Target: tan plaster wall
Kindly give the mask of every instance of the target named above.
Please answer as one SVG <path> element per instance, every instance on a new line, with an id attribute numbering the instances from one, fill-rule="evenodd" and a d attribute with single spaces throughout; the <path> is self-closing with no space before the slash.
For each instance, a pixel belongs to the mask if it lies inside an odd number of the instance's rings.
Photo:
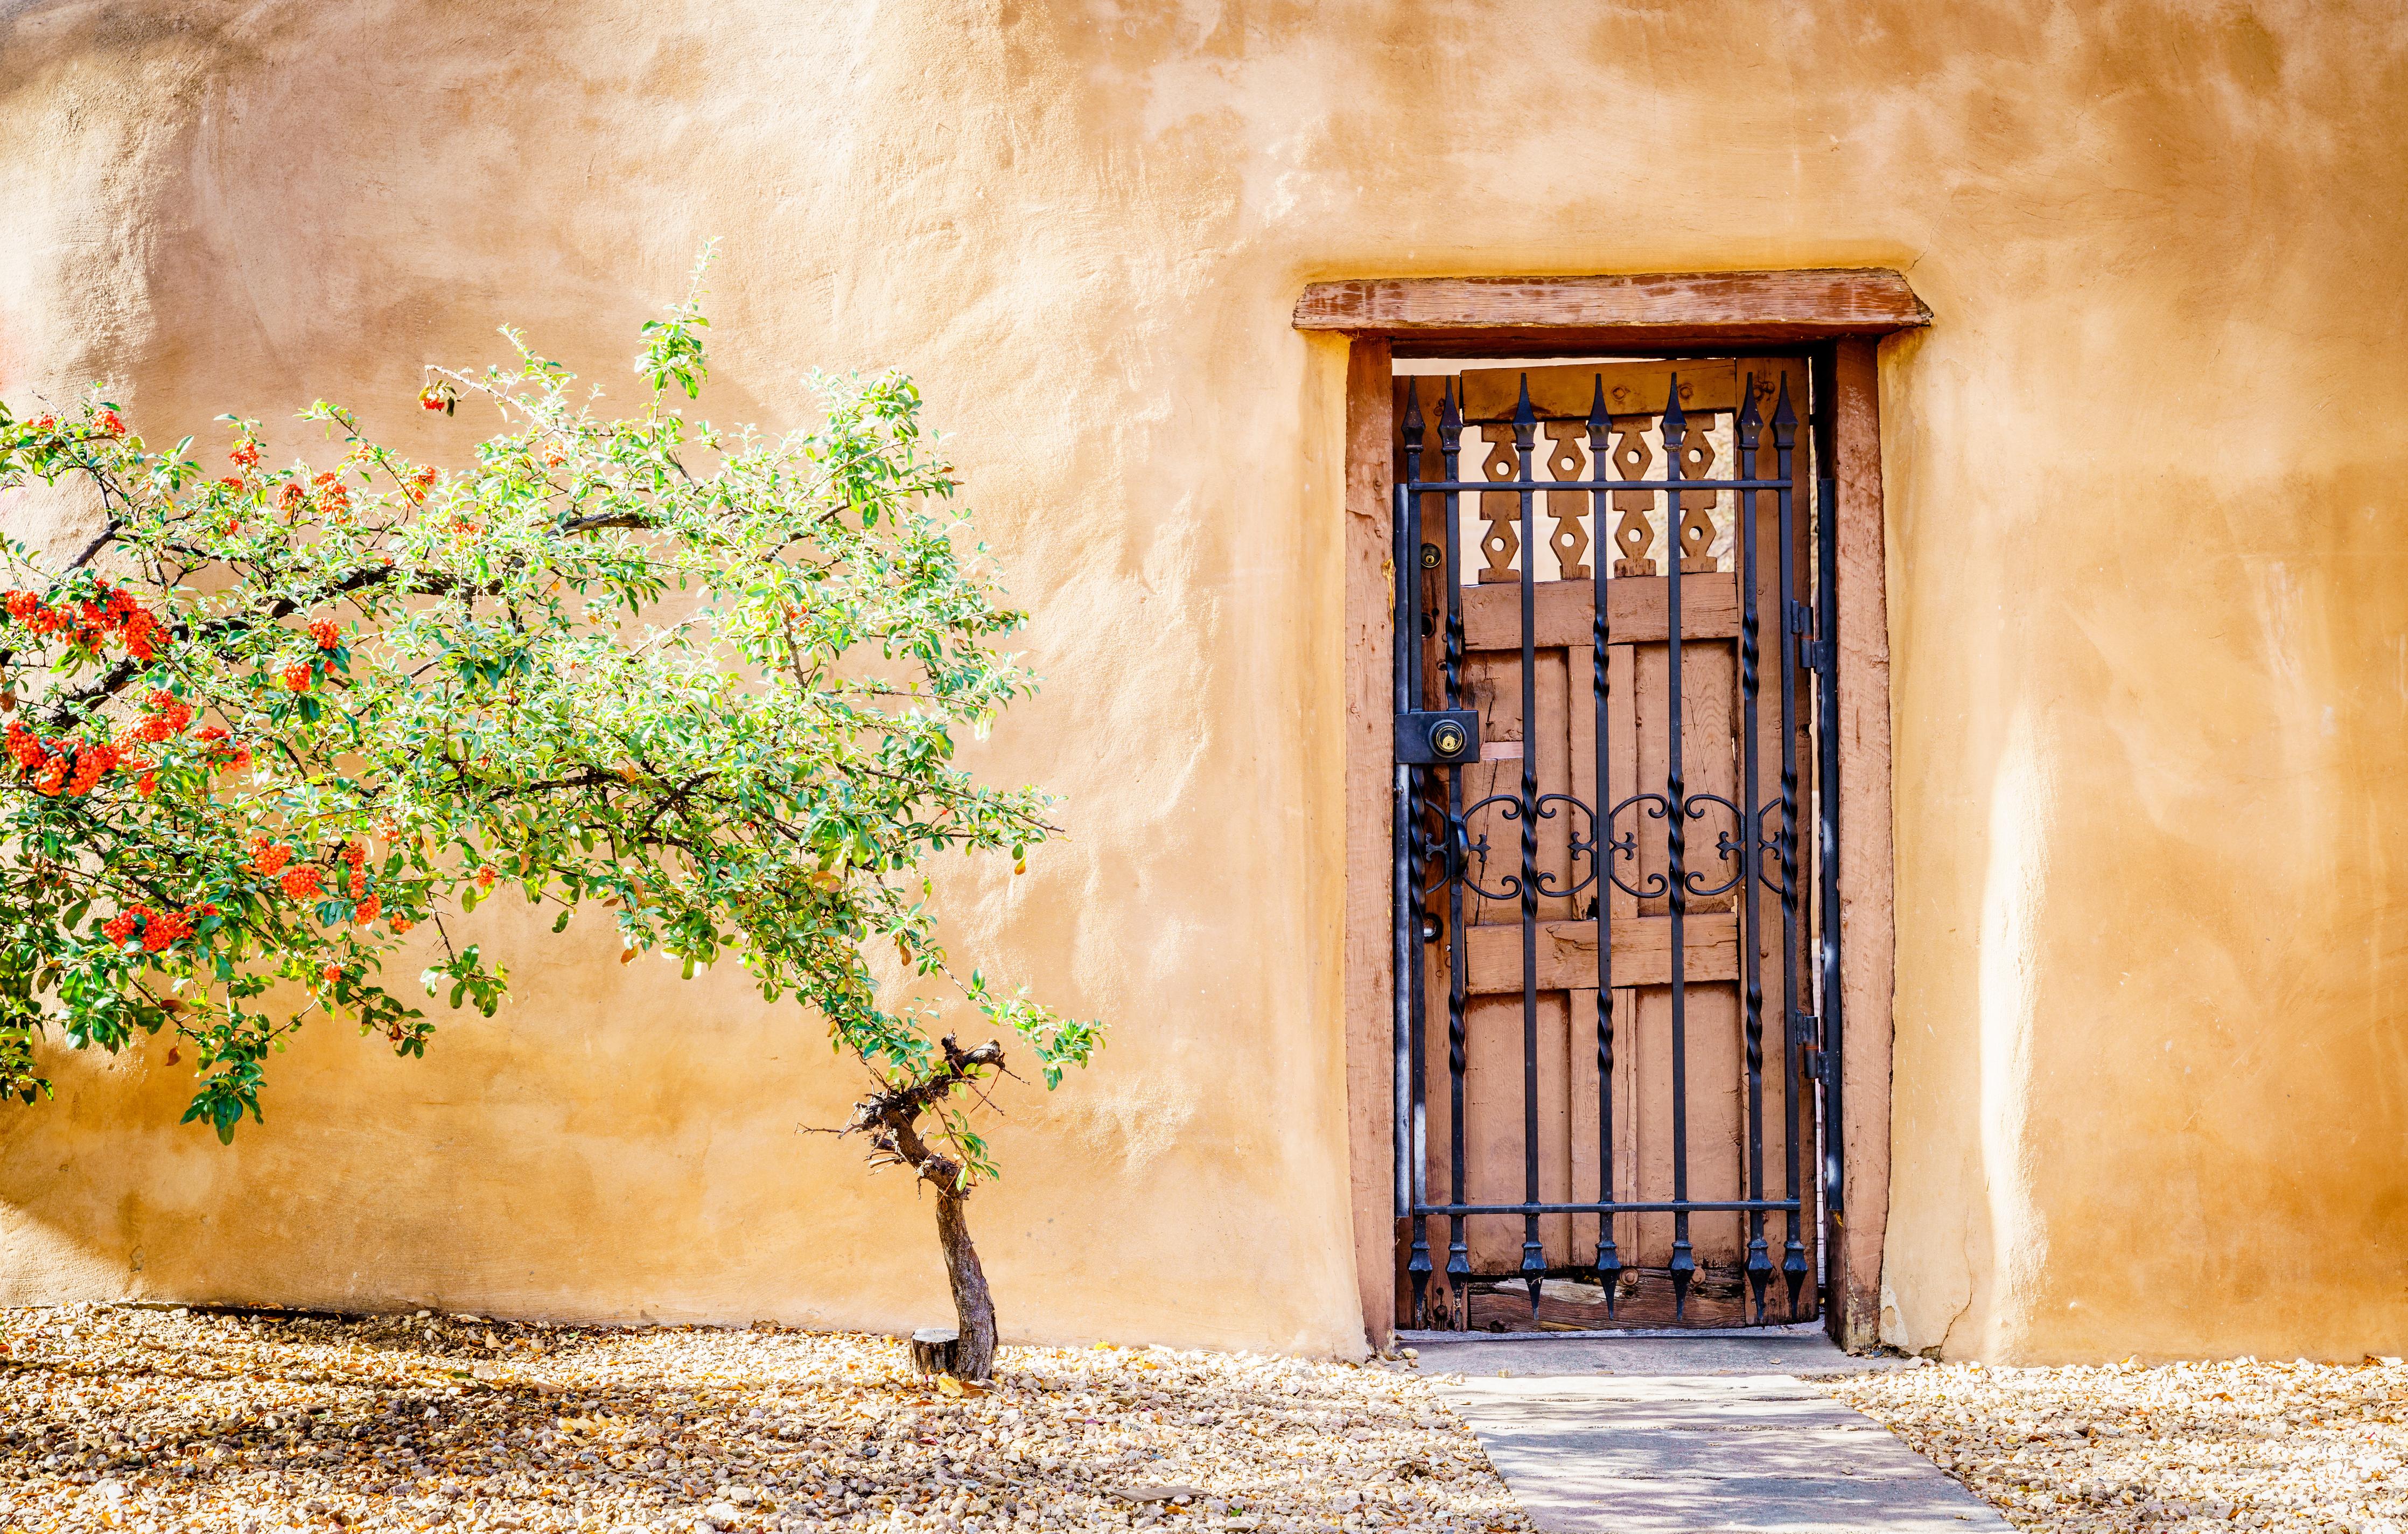
<path id="1" fill-rule="evenodd" d="M 1893 1340 L 1996 1357 L 2401 1350 L 2408 1259 L 2402 1241 L 2404 833 L 2386 793 L 2408 762 L 2408 609 L 2397 506 L 2408 443 L 2390 375 L 2402 327 L 2408 26 L 2394 6 L 1742 4 L 853 4 L 356 0 L 341 5 L 0 4 L 0 386 L 12 399 L 109 372 L 154 429 L 341 396 L 410 448 L 439 453 L 444 431 L 408 408 L 421 361 L 481 357 L 504 318 L 601 377 L 704 237 L 722 234 L 720 417 L 786 417 L 805 366 L 910 366 L 956 441 L 1051 686 L 1000 732 L 991 765 L 1061 789 L 1072 838 L 1018 880 L 955 880 L 957 921 L 1010 971 L 1119 1029 L 1100 1067 L 1048 1102 L 1023 1092 L 998 1139 L 1010 1174 L 977 1208 L 1009 1334 L 1357 1348 L 1343 1038 L 1343 347 L 1289 331 L 1297 289 L 1319 277 L 1896 265 L 1940 319 L 1882 354 L 1898 867 L 1895 1183 L 1885 1272 Z M 524 997 L 494 1022 L 457 1020 L 422 1065 L 322 1028 L 281 1062 L 267 1125 L 227 1151 L 174 1123 L 174 1070 L 62 1062 L 62 1102 L 0 1122 L 0 1300 L 121 1294 L 900 1326 L 941 1308 L 924 1209 L 802 1124 L 835 1122 L 849 1094 L 808 1026 L 724 982 L 614 965 L 494 918 Z"/>

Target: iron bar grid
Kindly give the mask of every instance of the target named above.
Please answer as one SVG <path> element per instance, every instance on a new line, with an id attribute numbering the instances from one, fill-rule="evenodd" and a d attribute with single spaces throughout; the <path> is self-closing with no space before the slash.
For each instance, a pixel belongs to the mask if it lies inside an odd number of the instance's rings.
<path id="1" fill-rule="evenodd" d="M 1450 380 L 1436 404 L 1441 478 L 1424 479 L 1426 427 L 1417 386 L 1407 389 L 1396 524 L 1398 709 L 1469 709 L 1461 495 L 1510 496 L 1518 545 L 1519 782 L 1465 808 L 1465 765 L 1398 768 L 1398 1215 L 1408 1221 L 1412 1323 L 1428 1326 L 1429 1216 L 1449 1220 L 1445 1270 L 1451 1326 L 1468 1325 L 1470 1283 L 1526 1282 L 1534 1313 L 1551 1270 L 1539 1220 L 1567 1214 L 1598 1220 L 1593 1267 L 1611 1314 L 1626 1267 L 1617 1217 L 1670 1214 L 1675 1318 L 1684 1316 L 1698 1265 L 1690 1216 L 1727 1213 L 1744 1217 L 1745 1318 L 1758 1325 L 1799 1319 L 1809 1273 L 1804 1236 L 1810 1212 L 1839 1211 L 1836 1138 L 1825 1132 L 1837 1097 L 1836 713 L 1833 480 L 1816 481 L 1811 569 L 1800 569 L 1795 409 L 1784 368 L 1770 422 L 1757 410 L 1757 373 L 1747 371 L 1736 409 L 1702 411 L 1707 425 L 1692 428 L 1673 373 L 1656 424 L 1668 461 L 1664 478 L 1608 479 L 1607 433 L 1628 429 L 1606 413 L 1600 372 L 1584 425 L 1591 477 L 1541 480 L 1532 472 L 1537 421 L 1526 374 L 1511 423 L 1512 477 L 1469 480 L 1459 464 L 1463 420 Z M 1540 1151 L 1540 897 L 1574 898 L 1594 887 L 1585 919 L 1595 925 L 1598 1200 L 1543 1199 Z M 1540 493 L 1586 496 L 1595 560 L 1590 653 L 1596 750 L 1594 796 L 1540 791 L 1536 523 Z M 1522 1201 L 1473 1202 L 1467 1191 L 1468 895 L 1514 905 L 1520 941 Z M 1671 1197 L 1616 1197 L 1615 1075 L 1618 1067 L 1613 933 L 1616 894 L 1661 903 L 1668 933 Z M 1663 766 L 1661 786 L 1614 799 L 1607 512 L 1616 494 L 1659 496 L 1664 512 Z M 1727 898 L 1739 946 L 1738 992 L 1743 1079 L 1743 1198 L 1690 1197 L 1688 927 L 1698 901 Z M 1735 642 L 1739 719 L 1733 797 L 1691 789 L 1685 750 L 1684 645 Z M 1731 495 L 1740 609 L 1735 635 L 1684 638 L 1684 498 Z M 1429 1197 L 1426 951 L 1443 938 L 1447 974 L 1448 1197 Z M 1763 957 L 1780 955 L 1781 1197 L 1766 1197 Z M 1466 1222 L 1482 1216 L 1522 1219 L 1521 1261 L 1512 1273 L 1474 1271 Z M 1767 621 L 1778 681 L 1780 776 L 1776 797 L 1763 796 L 1760 708 Z M 1733 417 L 1733 472 L 1723 478 L 1685 471 L 1684 444 L 1727 412 Z M 1516 867 L 1489 887 L 1487 832 L 1473 842 L 1469 823 L 1484 812 L 1519 823 Z M 1662 824 L 1663 870 L 1627 881 L 1613 865 L 1637 860 L 1641 829 L 1620 830 L 1627 814 Z M 1568 811 L 1568 870 L 1559 884 L 1540 867 L 1540 823 Z M 1707 850 L 1728 876 L 1692 867 L 1687 826 L 1718 810 L 1731 824 Z M 1799 813 L 1811 798 L 1817 834 L 1811 923 L 1800 884 Z M 1773 1315 L 1767 1215 L 1781 1214 L 1787 1316 Z M 1775 536 L 1773 602 L 1765 609 L 1760 535 Z M 1801 787 L 1800 744 L 1812 739 L 1818 770 L 1813 790 Z M 1440 695 L 1433 698 L 1421 653 L 1435 638 Z M 1805 1186 L 1806 1137 L 1820 1140 L 1817 1187 Z M 1442 619 L 1420 574 L 1434 566 L 1445 596 Z M 1426 497 L 1442 502 L 1434 543 Z M 1829 463 L 1828 436 L 1817 435 L 1817 465 Z M 1803 1011 L 1804 991 L 1822 1006 L 1820 1019 Z"/>
<path id="2" fill-rule="evenodd" d="M 1416 1211 L 1426 1214 L 1484 1215 L 1647 1213 L 1693 1212 L 1773 1212 L 1798 1210 L 1796 1200 L 1624 1200 L 1592 1203 L 1480 1204 L 1428 1205 Z M 1473 1275 L 1477 1277 L 1493 1276 L 1508 1280 L 1517 1275 Z"/>
<path id="3" fill-rule="evenodd" d="M 1447 480 L 1415 481 L 1412 487 L 1418 494 L 1469 491 L 1505 493 L 1601 491 L 1649 492 L 1770 491 L 1790 487 L 1787 480 L 1702 478 L 1684 480 L 1536 480 L 1524 472 L 1519 478 L 1495 480 Z"/>

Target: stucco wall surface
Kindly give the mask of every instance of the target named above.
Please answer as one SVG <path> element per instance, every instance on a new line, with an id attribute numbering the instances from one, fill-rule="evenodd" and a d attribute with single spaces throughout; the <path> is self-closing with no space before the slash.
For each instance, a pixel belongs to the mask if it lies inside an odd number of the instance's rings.
<path id="1" fill-rule="evenodd" d="M 501 321 L 615 386 L 633 331 L 716 234 L 717 418 L 791 419 L 805 367 L 910 367 L 954 442 L 1050 685 L 997 732 L 991 769 L 1057 788 L 1070 835 L 1021 878 L 951 881 L 957 930 L 1002 970 L 1118 1030 L 1099 1066 L 1053 1097 L 1016 1091 L 996 1140 L 1009 1175 L 975 1206 L 1008 1336 L 1358 1349 L 1340 1018 L 1342 345 L 1288 328 L 1300 285 L 1325 277 L 1896 265 L 1939 321 L 1883 351 L 1898 840 L 1896 1125 L 1885 1326 L 1905 1346 L 2027 1360 L 2187 1353 L 2399 1353 L 2408 1341 L 2403 1162 L 2408 832 L 2387 808 L 2408 753 L 2408 591 L 2398 521 L 2408 440 L 2391 378 L 2407 300 L 2408 25 L 2395 6 L 1771 4 L 1015 4 L 408 0 L 0 4 L 0 387 L 13 401 L 106 374 L 155 437 L 336 396 L 404 448 L 439 459 L 467 434 L 410 409 L 423 361 L 487 358 Z M 944 1313 L 925 1206 L 808 1125 L 839 1122 L 853 1088 L 810 1025 L 720 979 L 608 963 L 607 938 L 551 939 L 494 914 L 522 996 L 495 1020 L 454 1019 L 421 1064 L 319 1027 L 279 1064 L 267 1122 L 227 1150 L 174 1122 L 182 1075 L 158 1058 L 59 1061 L 61 1101 L 0 1118 L 0 1301 L 120 1295 L 899 1327 Z"/>

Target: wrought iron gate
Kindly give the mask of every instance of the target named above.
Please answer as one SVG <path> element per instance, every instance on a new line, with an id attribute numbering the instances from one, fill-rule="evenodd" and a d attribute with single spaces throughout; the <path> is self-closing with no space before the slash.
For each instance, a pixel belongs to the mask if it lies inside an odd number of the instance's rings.
<path id="1" fill-rule="evenodd" d="M 1838 1109 L 1837 779 L 1833 495 L 1813 432 L 1800 433 L 1813 371 L 1799 359 L 1755 358 L 1501 369 L 1397 380 L 1395 775 L 1397 1211 L 1413 1326 L 1768 1325 L 1818 1313 L 1823 1218 L 1839 1212 Z M 1485 456 L 1466 473 L 1466 433 Z"/>

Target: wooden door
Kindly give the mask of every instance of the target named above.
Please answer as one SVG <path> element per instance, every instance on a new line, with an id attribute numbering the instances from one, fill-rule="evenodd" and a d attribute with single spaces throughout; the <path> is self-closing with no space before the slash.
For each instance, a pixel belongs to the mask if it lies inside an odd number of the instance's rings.
<path id="1" fill-rule="evenodd" d="M 1816 1116 L 1810 1000 L 1812 695 L 1806 676 L 1813 555 L 1804 363 L 1760 358 L 1484 368 L 1397 380 L 1400 566 L 1422 573 L 1400 605 L 1399 687 L 1415 710 L 1473 710 L 1478 759 L 1403 766 L 1398 789 L 1410 860 L 1398 914 L 1423 940 L 1398 1041 L 1410 1068 L 1412 1193 L 1400 1225 L 1401 1324 L 1494 1329 L 1782 1323 L 1816 1314 Z"/>

